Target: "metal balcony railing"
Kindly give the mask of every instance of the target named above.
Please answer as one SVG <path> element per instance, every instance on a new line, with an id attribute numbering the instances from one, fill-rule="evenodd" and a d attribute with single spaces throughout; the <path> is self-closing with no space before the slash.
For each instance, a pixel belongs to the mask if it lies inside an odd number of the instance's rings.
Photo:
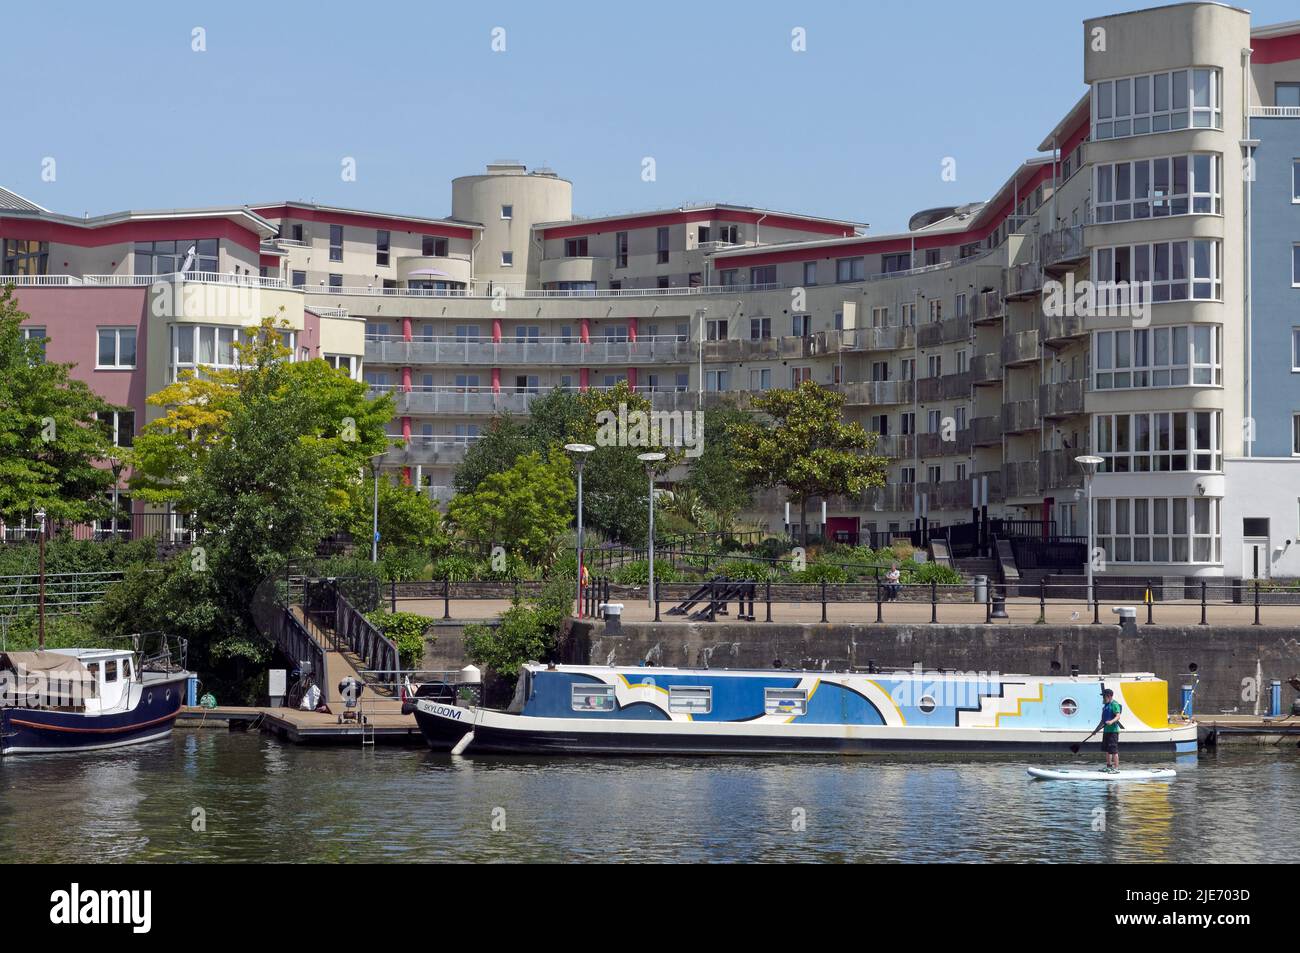
<path id="1" fill-rule="evenodd" d="M 1075 380 L 1041 385 L 1039 392 L 1039 403 L 1043 418 L 1060 418 L 1084 413 L 1085 387 L 1085 380 Z"/>
<path id="2" fill-rule="evenodd" d="M 1033 330 L 1017 332 L 1004 335 L 1001 350 L 1002 362 L 1004 366 L 1014 366 L 1036 362 L 1039 357 L 1039 334 L 1037 329 Z"/>
<path id="3" fill-rule="evenodd" d="M 1002 429 L 1004 433 L 1022 433 L 1040 429 L 1041 421 L 1037 400 L 1022 400 L 1004 403 L 1002 407 L 1001 416 Z"/>
<path id="4" fill-rule="evenodd" d="M 1039 466 L 1037 460 L 1006 463 L 1002 467 L 1002 480 L 1005 496 L 1009 499 L 1013 498 L 1037 496 L 1040 492 L 1039 485 Z"/>

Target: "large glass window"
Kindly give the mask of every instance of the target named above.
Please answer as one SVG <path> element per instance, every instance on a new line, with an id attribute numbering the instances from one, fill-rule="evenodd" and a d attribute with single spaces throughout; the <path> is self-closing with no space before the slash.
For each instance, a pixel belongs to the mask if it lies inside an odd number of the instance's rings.
<path id="1" fill-rule="evenodd" d="M 1131 299 L 1131 295 L 1150 284 L 1151 300 L 1156 303 L 1181 300 L 1217 300 L 1221 298 L 1220 250 L 1218 241 L 1197 239 L 1138 245 L 1096 248 L 1093 254 L 1093 279 L 1097 287 L 1097 305 L 1102 308 L 1123 306 Z"/>
<path id="2" fill-rule="evenodd" d="M 1099 414 L 1094 417 L 1094 447 L 1104 461 L 1099 471 L 1109 473 L 1180 472 L 1222 472 L 1222 415 L 1215 411 L 1176 411 L 1111 414 Z"/>
<path id="3" fill-rule="evenodd" d="M 1222 384 L 1221 329 L 1218 325 L 1201 325 L 1096 331 L 1093 336 L 1093 389 L 1100 390 L 1152 387 L 1169 387 L 1193 385 L 1214 386 Z"/>
<path id="4" fill-rule="evenodd" d="M 99 328 L 98 333 L 97 368 L 134 368 L 136 364 L 136 328 Z"/>
<path id="5" fill-rule="evenodd" d="M 195 257 L 188 271 L 199 273 L 219 273 L 219 241 L 215 239 L 199 239 L 191 241 L 178 240 L 172 241 L 136 242 L 134 250 L 134 275 L 167 275 L 181 272 L 188 257 L 190 249 L 194 249 Z"/>
<path id="6" fill-rule="evenodd" d="M 329 260 L 337 262 L 343 261 L 343 226 L 332 224 L 329 227 Z"/>
<path id="7" fill-rule="evenodd" d="M 1098 82 L 1093 85 L 1092 138 L 1096 140 L 1119 138 L 1190 128 L 1222 128 L 1220 71 L 1202 68 L 1178 70 Z"/>
<path id="8" fill-rule="evenodd" d="M 380 266 L 385 266 L 389 264 L 391 238 L 390 231 L 386 230 L 376 230 L 376 264 Z"/>
<path id="9" fill-rule="evenodd" d="M 3 243 L 3 258 L 0 262 L 0 274 L 16 276 L 29 275 L 48 275 L 48 243 L 40 241 L 5 239 Z"/>
<path id="10" fill-rule="evenodd" d="M 1217 214 L 1221 211 L 1220 160 L 1215 154 L 1193 154 L 1097 165 L 1094 174 L 1095 222 L 1106 223 L 1190 214 Z"/>
<path id="11" fill-rule="evenodd" d="M 1094 501 L 1095 535 L 1098 546 L 1104 550 L 1108 561 L 1120 563 L 1218 563 L 1221 558 L 1221 508 L 1219 499 L 1203 497 L 1156 497 L 1152 498 L 1104 498 Z"/>
<path id="12" fill-rule="evenodd" d="M 836 278 L 838 282 L 844 282 L 861 280 L 865 279 L 865 258 L 857 257 L 836 260 Z"/>

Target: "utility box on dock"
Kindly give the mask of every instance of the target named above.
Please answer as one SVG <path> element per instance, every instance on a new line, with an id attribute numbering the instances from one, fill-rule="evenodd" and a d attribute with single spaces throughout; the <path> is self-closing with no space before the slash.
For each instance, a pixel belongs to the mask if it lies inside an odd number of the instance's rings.
<path id="1" fill-rule="evenodd" d="M 270 669 L 268 673 L 268 692 L 270 700 L 270 707 L 274 708 L 283 707 L 285 698 L 287 694 L 287 669 Z"/>
<path id="2" fill-rule="evenodd" d="M 605 632 L 610 633 L 618 633 L 621 628 L 621 617 L 624 607 L 622 603 L 602 603 L 599 607 L 600 614 L 605 623 Z"/>

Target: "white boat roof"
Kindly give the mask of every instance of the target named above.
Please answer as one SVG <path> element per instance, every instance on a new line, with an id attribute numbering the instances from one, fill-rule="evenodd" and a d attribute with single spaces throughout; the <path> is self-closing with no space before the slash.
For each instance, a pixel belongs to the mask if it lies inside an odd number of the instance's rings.
<path id="1" fill-rule="evenodd" d="M 620 673 L 714 675 L 724 677 L 752 677 L 757 675 L 768 676 L 779 674 L 794 676 L 825 675 L 867 675 L 891 677 L 913 676 L 929 680 L 944 678 L 978 680 L 1001 679 L 1067 683 L 1071 684 L 1108 681 L 1163 680 L 1152 672 L 1064 675 L 1034 675 L 1014 673 L 945 670 L 878 666 L 871 674 L 862 669 L 847 671 L 790 668 L 738 669 L 712 668 L 691 668 L 629 665 L 585 665 L 561 664 L 553 666 L 530 661 L 524 667 L 533 672 L 602 673 L 616 672 Z"/>
<path id="2" fill-rule="evenodd" d="M 112 659 L 129 658 L 133 654 L 130 650 L 105 648 L 56 648 L 46 650 L 58 654 L 70 656 L 84 662 L 105 659 Z"/>

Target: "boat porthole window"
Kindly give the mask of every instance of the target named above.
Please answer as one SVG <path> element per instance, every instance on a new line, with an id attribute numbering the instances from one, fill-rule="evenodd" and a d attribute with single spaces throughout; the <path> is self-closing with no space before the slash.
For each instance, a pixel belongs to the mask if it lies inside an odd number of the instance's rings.
<path id="1" fill-rule="evenodd" d="M 918 707 L 921 712 L 927 714 L 931 713 L 936 709 L 937 705 L 933 696 L 929 695 L 925 695 L 919 700 Z"/>
<path id="2" fill-rule="evenodd" d="M 171 689 L 167 689 L 165 695 L 165 700 L 169 702 L 172 694 Z"/>
<path id="3" fill-rule="evenodd" d="M 146 693 L 145 700 L 146 704 L 151 703 L 152 699 L 152 693 Z"/>
<path id="4" fill-rule="evenodd" d="M 1060 710 L 1063 715 L 1067 716 L 1072 716 L 1078 711 L 1078 704 L 1073 698 L 1064 698 L 1060 704 Z"/>

